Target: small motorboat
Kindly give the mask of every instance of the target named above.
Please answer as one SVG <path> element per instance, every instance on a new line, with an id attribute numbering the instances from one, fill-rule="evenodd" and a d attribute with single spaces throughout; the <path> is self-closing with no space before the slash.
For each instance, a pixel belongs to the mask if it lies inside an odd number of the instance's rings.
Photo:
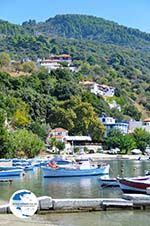
<path id="1" fill-rule="evenodd" d="M 55 157 L 51 159 L 50 158 L 50 162 L 55 162 L 57 165 L 61 166 L 62 164 L 62 166 L 71 164 L 74 162 L 71 160 L 65 159 L 59 156 L 58 156 L 56 157 Z"/>
<path id="2" fill-rule="evenodd" d="M 150 186 L 150 176 L 143 176 L 143 177 L 127 178 L 117 178 L 117 180 L 122 191 L 127 193 L 131 192 L 129 193 L 147 193 L 147 188 L 149 188 Z"/>
<path id="3" fill-rule="evenodd" d="M 17 176 L 21 176 L 22 173 L 23 175 L 23 169 L 6 169 L 8 170 L 1 169 L 0 172 L 0 177 L 4 177 Z"/>
<path id="4" fill-rule="evenodd" d="M 102 175 L 109 174 L 109 170 L 110 166 L 109 164 L 101 165 L 93 165 L 88 161 L 89 162 L 84 162 L 79 164 L 77 163 L 69 165 L 69 167 L 58 167 L 60 166 L 54 163 L 54 162 L 50 165 L 45 167 L 44 165 L 42 168 L 43 172 L 43 176 L 46 177 L 66 177 L 83 176 L 89 176 Z"/>
<path id="5" fill-rule="evenodd" d="M 101 187 L 119 187 L 119 184 L 117 178 L 113 178 L 107 177 L 103 176 L 105 177 L 100 177 L 99 179 L 99 183 Z"/>

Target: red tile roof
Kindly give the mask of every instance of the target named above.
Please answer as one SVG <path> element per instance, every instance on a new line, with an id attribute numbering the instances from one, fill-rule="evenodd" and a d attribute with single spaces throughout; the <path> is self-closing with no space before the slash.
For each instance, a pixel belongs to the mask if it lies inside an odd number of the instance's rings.
<path id="1" fill-rule="evenodd" d="M 144 119 L 144 122 L 150 122 L 150 118 L 146 118 L 148 119 Z"/>
<path id="2" fill-rule="evenodd" d="M 52 130 L 50 131 L 52 132 L 67 132 L 67 130 L 63 128 L 56 128 Z"/>

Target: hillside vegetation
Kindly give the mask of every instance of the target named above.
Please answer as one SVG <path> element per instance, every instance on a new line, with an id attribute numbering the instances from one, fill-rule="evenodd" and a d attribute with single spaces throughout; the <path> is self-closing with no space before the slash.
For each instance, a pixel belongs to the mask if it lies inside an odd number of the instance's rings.
<path id="1" fill-rule="evenodd" d="M 27 65 L 23 64 L 15 66 L 21 72 L 19 77 L 12 77 L 11 75 L 10 64 L 7 68 L 9 58 L 2 62 L 2 55 L 0 55 L 0 110 L 2 110 L 2 115 L 7 115 L 10 129 L 26 129 L 35 133 L 44 141 L 49 127 L 53 128 L 60 126 L 64 127 L 69 130 L 70 134 L 81 134 L 86 135 L 90 134 L 95 141 L 101 141 L 103 136 L 104 129 L 97 117 L 103 112 L 114 117 L 118 120 L 128 120 L 131 118 L 137 120 L 141 118 L 150 116 L 150 34 L 145 33 L 138 30 L 121 26 L 116 23 L 92 16 L 76 15 L 59 15 L 44 22 L 37 23 L 33 19 L 20 25 L 15 25 L 5 21 L 0 20 L 0 52 L 7 52 L 12 60 L 21 60 L 29 58 L 35 62 L 39 58 L 47 57 L 51 54 L 57 54 L 66 53 L 72 55 L 73 63 L 80 68 L 78 73 L 73 73 L 66 70 L 58 70 L 49 74 L 43 69 L 35 69 L 33 63 L 25 70 Z M 112 86 L 116 88 L 114 97 L 106 99 L 96 96 L 85 90 L 78 83 L 84 80 L 91 80 L 100 83 Z M 114 100 L 121 106 L 121 112 L 115 109 L 110 109 L 108 103 Z M 11 70 L 14 64 L 11 64 Z"/>
<path id="2" fill-rule="evenodd" d="M 35 60 L 39 57 L 47 57 L 51 54 L 70 53 L 77 64 L 82 65 L 82 71 L 83 75 L 90 75 L 94 77 L 94 79 L 107 84 L 113 85 L 130 97 L 134 102 L 135 100 L 139 109 L 143 109 L 144 106 L 145 115 L 149 115 L 150 106 L 149 102 L 150 98 L 150 66 L 149 62 L 150 58 L 150 34 L 145 33 L 138 30 L 121 26 L 116 23 L 92 16 L 76 15 L 58 15 L 53 18 L 50 18 L 44 22 L 37 23 L 33 19 L 20 25 L 15 25 L 5 21 L 0 20 L 0 52 L 4 51 L 9 53 L 12 59 L 20 59 L 29 57 L 31 59 Z"/>

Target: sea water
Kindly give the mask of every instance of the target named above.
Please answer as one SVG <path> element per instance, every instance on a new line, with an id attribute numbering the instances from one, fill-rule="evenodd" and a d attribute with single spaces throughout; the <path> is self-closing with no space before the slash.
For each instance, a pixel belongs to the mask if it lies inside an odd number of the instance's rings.
<path id="1" fill-rule="evenodd" d="M 99 184 L 99 176 L 86 177 L 62 178 L 43 178 L 42 173 L 40 168 L 35 168 L 34 171 L 27 172 L 25 176 L 13 178 L 12 184 L 8 184 L 4 183 L 0 184 L 0 203 L 8 202 L 11 195 L 16 191 L 20 189 L 27 189 L 33 192 L 37 196 L 42 196 L 47 195 L 53 198 L 91 198 L 122 197 L 122 191 L 118 188 L 101 188 Z M 103 211 L 83 213 L 84 212 L 78 213 L 54 214 L 39 215 L 35 215 L 31 218 L 27 220 L 23 220 L 16 217 L 12 215 L 0 215 L 0 225 L 11 225 L 13 222 L 13 226 L 45 225 L 74 226 L 95 226 L 99 225 L 101 226 L 105 225 L 118 226 L 127 226 L 131 225 L 138 226 L 146 226 L 150 225 L 149 211 L 133 210 L 108 211 L 107 212 Z M 107 162 L 111 165 L 110 176 L 114 177 L 119 176 L 140 176 L 144 175 L 145 170 L 149 170 L 150 164 L 150 160 L 145 161 L 117 160 L 109 161 Z"/>

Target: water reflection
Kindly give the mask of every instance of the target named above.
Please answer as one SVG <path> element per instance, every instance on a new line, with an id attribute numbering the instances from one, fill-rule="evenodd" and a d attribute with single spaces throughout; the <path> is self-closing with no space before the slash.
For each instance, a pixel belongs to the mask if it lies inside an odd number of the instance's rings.
<path id="1" fill-rule="evenodd" d="M 17 218 L 13 215 L 9 214 L 10 215 L 1 215 L 0 218 L 0 225 L 3 225 L 8 226 L 12 224 L 14 225 L 12 226 L 30 226 L 34 225 L 39 226 L 83 226 L 115 226 L 128 226 L 132 225 L 137 226 L 146 226 L 150 225 L 149 211 L 145 211 L 124 210 L 120 211 L 114 211 L 90 212 L 59 214 L 34 215 L 31 219 L 27 219 L 27 220 Z"/>
<path id="2" fill-rule="evenodd" d="M 35 168 L 34 171 L 29 171 L 22 177 L 12 177 L 13 181 L 12 184 L 0 184 L 0 200 L 8 200 L 14 191 L 21 189 L 26 189 L 30 190 L 36 194 L 37 196 L 41 196 L 48 195 L 54 198 L 83 198 L 112 197 L 120 197 L 121 193 L 120 189 L 117 188 L 113 189 L 111 188 L 101 189 L 98 178 L 100 176 L 82 177 L 76 177 L 70 178 L 72 177 L 56 178 L 43 178 L 40 168 Z M 145 170 L 149 170 L 150 162 L 149 160 L 145 161 L 117 160 L 112 160 L 114 161 L 109 161 L 111 170 L 110 171 L 110 177 L 131 177 L 143 175 Z"/>
<path id="3" fill-rule="evenodd" d="M 49 221 L 52 225 L 63 226 L 92 226 L 111 226 L 128 226 L 132 225 L 137 226 L 146 226 L 150 225 L 149 211 L 131 211 L 126 210 L 124 211 L 117 211 L 95 212 L 87 213 L 59 214 L 48 215 L 42 216 L 43 220 L 43 223 Z"/>
<path id="4" fill-rule="evenodd" d="M 54 197 L 62 198 L 63 197 L 67 198 L 70 197 L 79 197 L 77 198 L 84 197 L 89 197 L 93 196 L 98 187 L 98 176 L 90 177 L 76 177 L 70 178 L 72 177 L 56 178 L 43 178 L 43 185 L 48 192 L 48 194 Z M 95 189 L 96 187 L 96 190 Z"/>

